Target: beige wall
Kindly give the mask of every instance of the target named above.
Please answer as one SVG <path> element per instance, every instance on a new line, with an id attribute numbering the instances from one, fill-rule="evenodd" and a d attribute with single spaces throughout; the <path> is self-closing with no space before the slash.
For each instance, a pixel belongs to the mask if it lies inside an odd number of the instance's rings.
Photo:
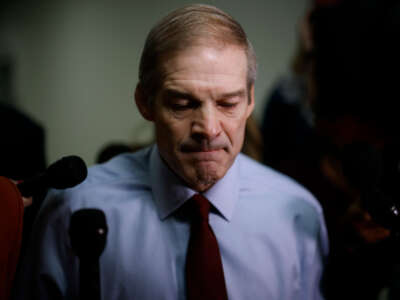
<path id="1" fill-rule="evenodd" d="M 34 1 L 15 1 L 19 4 L 9 5 L 2 17 L 0 31 L 0 53 L 12 54 L 16 63 L 15 85 L 16 95 L 16 105 L 42 123 L 47 131 L 47 161 L 52 162 L 64 155 L 76 154 L 82 156 L 89 165 L 93 163 L 97 153 L 102 146 L 110 141 L 135 142 L 146 142 L 152 137 L 152 128 L 139 115 L 132 98 L 133 90 L 136 83 L 139 58 L 146 34 L 152 25 L 167 12 L 175 8 L 192 2 L 180 0 L 158 1 L 128 1 L 82 0 L 58 1 L 42 0 L 29 4 Z M 296 27 L 300 17 L 305 11 L 308 1 L 304 0 L 251 0 L 245 1 L 233 0 L 202 1 L 213 4 L 232 14 L 244 27 L 254 45 L 259 63 L 259 74 L 256 86 L 256 103 L 255 116 L 259 121 L 265 104 L 265 96 L 275 79 L 286 70 L 296 42 Z"/>

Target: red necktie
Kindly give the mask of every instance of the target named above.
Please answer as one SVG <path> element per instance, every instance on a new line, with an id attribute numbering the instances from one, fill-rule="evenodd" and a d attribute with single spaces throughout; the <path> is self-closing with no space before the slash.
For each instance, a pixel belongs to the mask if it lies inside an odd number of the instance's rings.
<path id="1" fill-rule="evenodd" d="M 203 195 L 197 194 L 188 200 L 188 205 L 192 215 L 191 233 L 186 263 L 187 300 L 228 300 L 227 295 L 222 264 L 217 241 L 213 232 L 208 222 L 208 218 L 210 207 L 209 201 Z"/>

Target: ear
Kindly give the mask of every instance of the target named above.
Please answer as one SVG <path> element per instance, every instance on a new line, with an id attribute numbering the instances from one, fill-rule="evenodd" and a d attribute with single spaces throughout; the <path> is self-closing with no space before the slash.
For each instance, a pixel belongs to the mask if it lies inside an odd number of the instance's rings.
<path id="1" fill-rule="evenodd" d="M 249 91 L 249 100 L 247 110 L 247 119 L 250 116 L 254 109 L 255 102 L 254 95 L 254 84 L 252 84 Z"/>
<path id="2" fill-rule="evenodd" d="M 135 94 L 135 101 L 138 108 L 141 114 L 145 119 L 149 121 L 153 121 L 154 120 L 153 111 L 149 100 L 141 84 L 139 82 L 136 87 Z"/>

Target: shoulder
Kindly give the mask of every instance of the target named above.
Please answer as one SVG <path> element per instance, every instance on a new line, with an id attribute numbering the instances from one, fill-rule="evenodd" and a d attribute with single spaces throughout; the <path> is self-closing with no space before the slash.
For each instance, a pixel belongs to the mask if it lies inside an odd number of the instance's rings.
<path id="1" fill-rule="evenodd" d="M 322 214 L 322 210 L 320 204 L 308 190 L 293 179 L 265 165 L 261 164 L 242 154 L 238 155 L 240 189 L 242 194 L 253 195 L 258 197 L 265 198 L 265 201 L 275 202 L 279 201 L 280 203 L 293 202 L 299 206 L 308 206 L 315 210 L 317 214 Z"/>
<path id="2" fill-rule="evenodd" d="M 51 190 L 46 199 L 46 208 L 52 210 L 56 209 L 74 211 L 81 208 L 90 207 L 98 207 L 104 209 L 108 209 L 118 203 L 137 198 L 144 194 L 148 194 L 151 189 L 150 180 L 150 171 L 149 169 L 151 148 L 146 148 L 134 153 L 125 153 L 117 156 L 106 163 L 92 166 L 88 170 L 88 175 L 84 182 L 73 188 L 62 190 Z"/>
<path id="3" fill-rule="evenodd" d="M 150 180 L 148 180 L 149 174 L 149 165 L 151 148 L 149 147 L 133 153 L 124 153 L 117 156 L 107 162 L 90 167 L 88 171 L 88 177 L 80 188 L 89 188 L 94 185 L 94 186 L 106 184 L 110 184 L 127 181 L 144 184 Z"/>
<path id="4" fill-rule="evenodd" d="M 293 231 L 302 236 L 312 237 L 320 240 L 324 252 L 327 253 L 328 243 L 326 228 L 322 209 L 319 203 L 313 195 L 304 187 L 291 178 L 267 166 L 261 164 L 244 155 L 240 154 L 238 158 L 239 167 L 240 189 L 241 199 L 246 201 L 246 208 L 251 210 L 253 216 L 257 217 L 264 222 L 271 222 L 271 226 L 278 226 L 278 224 L 289 231 Z"/>

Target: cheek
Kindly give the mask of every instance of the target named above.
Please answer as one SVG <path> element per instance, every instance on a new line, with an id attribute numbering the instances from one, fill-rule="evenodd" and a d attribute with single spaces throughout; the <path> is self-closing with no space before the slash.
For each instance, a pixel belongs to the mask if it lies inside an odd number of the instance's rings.
<path id="1" fill-rule="evenodd" d="M 171 118 L 168 118 L 168 116 L 163 116 L 165 117 L 159 118 L 156 122 L 156 130 L 157 138 L 164 141 L 164 143 L 173 144 L 177 144 L 181 142 L 186 136 L 188 131 L 189 125 L 183 120 L 179 120 Z"/>
<path id="2" fill-rule="evenodd" d="M 245 127 L 246 123 L 245 118 L 231 122 L 226 122 L 224 126 L 224 129 L 229 138 L 233 144 L 234 148 L 241 146 L 242 142 L 244 138 Z"/>

